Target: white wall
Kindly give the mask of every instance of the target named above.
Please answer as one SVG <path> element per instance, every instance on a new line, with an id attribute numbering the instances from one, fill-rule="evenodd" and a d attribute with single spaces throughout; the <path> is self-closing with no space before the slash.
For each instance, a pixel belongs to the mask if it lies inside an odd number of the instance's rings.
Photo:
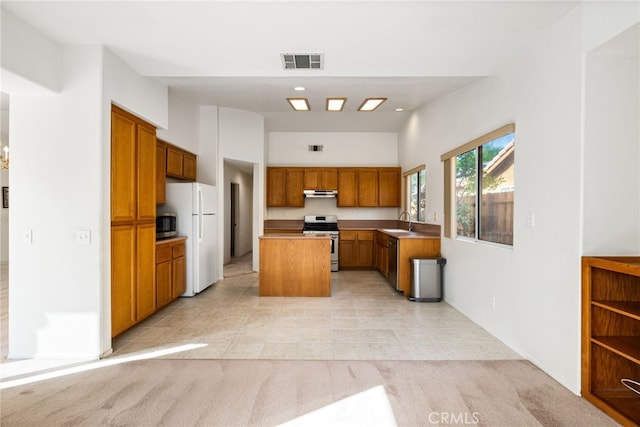
<path id="1" fill-rule="evenodd" d="M 4 81 L 2 90 L 11 96 L 10 137 L 12 142 L 11 199 L 9 282 L 9 357 L 96 358 L 110 350 L 110 117 L 111 101 L 158 126 L 167 126 L 167 90 L 165 86 L 142 78 L 109 51 L 99 46 L 59 46 L 47 41 L 35 30 L 20 23 L 2 27 L 3 48 L 29 53 L 23 56 L 3 56 L 3 78 L 6 70 L 11 70 L 12 78 Z M 91 243 L 86 245 L 76 243 L 76 233 L 81 230 L 91 232 Z M 37 89 L 47 82 L 57 82 L 59 91 Z M 40 43 L 29 43 L 36 38 Z M 54 56 L 56 61 L 45 61 Z M 26 62 L 12 64 L 27 58 Z"/>
<path id="2" fill-rule="evenodd" d="M 640 253 L 640 79 L 638 53 L 640 49 L 639 34 L 639 24 L 616 39 L 628 37 L 630 45 L 621 52 L 617 50 L 618 44 L 615 39 L 587 56 L 586 71 L 584 182 L 584 230 L 583 253 L 590 255 L 627 255 Z"/>
<path id="3" fill-rule="evenodd" d="M 214 106 L 199 106 L 199 149 L 197 162 L 198 172 L 198 181 L 212 185 L 216 185 L 217 181 L 218 137 L 218 107 Z"/>
<path id="4" fill-rule="evenodd" d="M 218 182 L 224 182 L 224 160 L 227 159 L 243 161 L 254 165 L 253 181 L 253 211 L 252 215 L 253 229 L 252 241 L 253 251 L 253 267 L 257 272 L 259 261 L 259 251 L 258 236 L 263 232 L 264 212 L 264 193 L 265 183 L 264 179 L 265 145 L 264 118 L 257 114 L 245 111 L 227 108 L 218 108 L 218 127 L 219 155 L 217 163 L 218 167 Z M 224 206 L 226 191 L 219 191 L 219 206 Z M 218 226 L 220 230 L 224 230 L 224 216 L 220 216 Z M 218 253 L 224 253 L 224 242 L 219 242 Z M 222 275 L 223 267 L 221 259 L 218 270 Z"/>
<path id="5" fill-rule="evenodd" d="M 182 148 L 195 154 L 199 154 L 199 137 L 198 133 L 199 127 L 199 108 L 196 104 L 177 98 L 174 96 L 168 96 L 168 127 L 165 129 L 158 129 L 157 134 L 158 138 Z"/>
<path id="6" fill-rule="evenodd" d="M 42 94 L 44 89 L 52 94 L 58 92 L 61 87 L 61 76 L 59 70 L 60 57 L 57 44 L 4 9 L 0 9 L 0 13 L 2 37 L 0 37 L 2 66 L 2 78 L 3 92 L 8 92 L 9 88 L 13 91 L 19 91 L 23 94 Z"/>
<path id="7" fill-rule="evenodd" d="M 101 188 L 102 114 L 102 49 L 97 47 L 60 47 L 60 71 L 63 88 L 58 95 L 26 96 L 12 90 L 11 99 L 10 133 L 12 142 L 11 197 L 9 292 L 9 358 L 38 357 L 98 357 L 101 352 L 101 230 L 103 193 Z M 92 233 L 90 245 L 76 244 L 76 230 L 88 230 Z M 28 232 L 32 233 L 28 240 L 25 236 Z"/>
<path id="8" fill-rule="evenodd" d="M 389 132 L 269 132 L 267 160 L 269 166 L 398 166 L 398 134 Z M 267 219 L 303 219 L 304 215 L 325 214 L 335 214 L 340 219 L 398 219 L 398 208 L 337 208 L 335 199 L 306 199 L 304 208 L 267 208 Z M 308 152 L 308 145 L 324 145 L 322 152 Z"/>
<path id="9" fill-rule="evenodd" d="M 516 189 L 514 249 L 442 238 L 442 253 L 447 258 L 445 290 L 446 301 L 540 367 L 573 392 L 578 393 L 580 386 L 580 286 L 582 166 L 580 162 L 583 146 L 583 48 L 585 39 L 593 36 L 586 14 L 580 5 L 566 16 L 527 51 L 495 75 L 443 98 L 417 111 L 406 125 L 399 139 L 399 159 L 404 169 L 424 161 L 427 167 L 428 211 L 443 212 L 443 170 L 439 155 L 509 122 L 516 123 L 515 185 Z M 535 227 L 528 227 L 526 217 L 529 212 L 535 213 Z M 490 302 L 494 296 L 496 302 L 495 309 Z"/>
<path id="10" fill-rule="evenodd" d="M 302 166 L 307 165 L 324 166 L 396 166 L 398 158 L 397 143 L 397 134 L 386 132 L 270 132 L 267 157 L 269 166 Z M 324 145 L 323 152 L 308 152 L 308 145 Z"/>

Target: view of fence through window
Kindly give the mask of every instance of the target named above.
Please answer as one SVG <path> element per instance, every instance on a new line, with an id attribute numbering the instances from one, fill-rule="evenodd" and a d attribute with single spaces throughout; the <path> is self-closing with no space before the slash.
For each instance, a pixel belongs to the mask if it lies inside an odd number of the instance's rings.
<path id="1" fill-rule="evenodd" d="M 408 189 L 408 210 L 413 221 L 426 221 L 426 215 L 425 211 L 426 207 L 426 169 L 421 170 L 407 176 L 408 183 L 407 187 Z"/>
<path id="2" fill-rule="evenodd" d="M 456 209 L 457 235 L 502 244 L 513 245 L 514 168 L 514 133 L 510 133 L 456 156 L 456 190 Z"/>

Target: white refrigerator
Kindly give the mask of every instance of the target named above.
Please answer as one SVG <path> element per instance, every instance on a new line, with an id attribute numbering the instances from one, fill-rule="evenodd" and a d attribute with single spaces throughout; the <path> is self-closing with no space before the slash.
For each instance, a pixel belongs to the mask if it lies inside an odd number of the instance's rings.
<path id="1" fill-rule="evenodd" d="M 166 203 L 157 209 L 160 213 L 173 212 L 177 215 L 176 222 L 178 235 L 187 237 L 186 248 L 186 291 L 182 296 L 191 297 L 215 283 L 217 279 L 217 258 L 216 254 L 218 234 L 217 225 L 217 206 L 218 200 L 217 187 L 201 183 L 166 183 Z"/>

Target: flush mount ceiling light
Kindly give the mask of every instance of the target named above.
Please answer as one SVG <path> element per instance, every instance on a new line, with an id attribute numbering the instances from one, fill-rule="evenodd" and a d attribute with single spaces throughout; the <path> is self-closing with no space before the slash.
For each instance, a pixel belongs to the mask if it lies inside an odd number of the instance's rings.
<path id="1" fill-rule="evenodd" d="M 287 100 L 291 106 L 295 111 L 309 111 L 310 109 L 309 103 L 307 99 L 305 98 L 287 98 Z"/>
<path id="2" fill-rule="evenodd" d="M 384 102 L 388 99 L 386 98 L 367 98 L 361 105 L 358 109 L 358 111 L 373 111 L 377 108 Z"/>
<path id="3" fill-rule="evenodd" d="M 333 112 L 337 112 L 342 111 L 343 107 L 347 100 L 347 98 L 326 98 L 326 111 Z"/>
<path id="4" fill-rule="evenodd" d="M 306 69 L 323 69 L 323 54 L 319 53 L 284 53 L 280 55 L 285 70 Z"/>

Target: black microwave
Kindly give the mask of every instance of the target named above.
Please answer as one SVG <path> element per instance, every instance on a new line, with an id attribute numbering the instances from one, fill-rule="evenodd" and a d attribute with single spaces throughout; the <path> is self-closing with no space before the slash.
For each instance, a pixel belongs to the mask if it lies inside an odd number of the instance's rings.
<path id="1" fill-rule="evenodd" d="M 156 239 L 162 239 L 177 236 L 177 228 L 176 213 L 159 213 L 156 217 Z"/>

